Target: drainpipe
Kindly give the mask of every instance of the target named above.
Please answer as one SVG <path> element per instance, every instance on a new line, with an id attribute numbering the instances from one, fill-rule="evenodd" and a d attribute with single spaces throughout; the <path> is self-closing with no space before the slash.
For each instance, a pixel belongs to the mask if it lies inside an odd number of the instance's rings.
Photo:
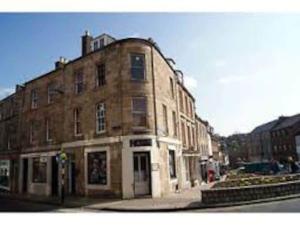
<path id="1" fill-rule="evenodd" d="M 156 98 L 155 81 L 154 69 L 153 52 L 153 46 L 151 46 L 151 65 L 152 75 L 152 79 L 153 95 L 153 100 L 154 110 L 154 114 L 155 130 L 155 134 L 157 140 L 158 131 L 157 133 L 157 113 Z"/>

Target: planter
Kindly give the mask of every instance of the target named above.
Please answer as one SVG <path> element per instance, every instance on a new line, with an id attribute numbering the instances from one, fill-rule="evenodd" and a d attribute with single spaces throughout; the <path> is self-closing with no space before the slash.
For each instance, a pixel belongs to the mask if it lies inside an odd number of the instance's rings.
<path id="1" fill-rule="evenodd" d="M 250 201 L 253 200 L 264 199 L 283 196 L 296 194 L 300 194 L 300 180 L 292 181 L 281 183 L 272 184 L 256 185 L 241 187 L 217 188 L 210 189 L 206 190 L 201 190 L 202 199 L 202 203 L 207 204 L 212 204 L 236 202 Z"/>

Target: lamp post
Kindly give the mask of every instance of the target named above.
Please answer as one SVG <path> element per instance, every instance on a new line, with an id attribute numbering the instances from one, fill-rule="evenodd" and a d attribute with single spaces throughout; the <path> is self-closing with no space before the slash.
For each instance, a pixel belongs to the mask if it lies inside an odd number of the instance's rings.
<path id="1" fill-rule="evenodd" d="M 63 149 L 62 149 L 60 154 L 59 155 L 59 161 L 61 164 L 61 188 L 60 203 L 63 204 L 64 204 L 65 196 L 65 187 L 64 189 L 65 185 L 64 186 L 65 182 L 65 165 L 67 158 L 67 156 Z"/>

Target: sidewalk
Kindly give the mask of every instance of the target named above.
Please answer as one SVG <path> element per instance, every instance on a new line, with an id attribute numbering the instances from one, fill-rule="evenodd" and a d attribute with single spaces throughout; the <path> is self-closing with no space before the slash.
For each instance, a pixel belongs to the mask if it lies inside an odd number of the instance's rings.
<path id="1" fill-rule="evenodd" d="M 30 195 L 11 194 L 9 193 L 0 192 L 0 197 L 5 197 L 18 200 L 24 201 L 28 201 L 40 203 L 57 205 L 58 208 L 81 208 L 89 210 L 98 211 L 104 210 L 109 211 L 139 211 L 143 212 L 148 211 L 170 211 L 187 209 L 201 207 L 201 190 L 208 189 L 214 184 L 212 183 L 208 184 L 204 184 L 190 189 L 184 190 L 178 193 L 172 193 L 167 196 L 160 198 L 154 198 L 148 197 L 142 198 L 138 198 L 126 200 L 118 199 L 111 199 L 79 197 L 66 197 L 63 205 L 60 204 L 60 199 L 57 197 L 49 197 Z"/>
<path id="2" fill-rule="evenodd" d="M 192 189 L 184 190 L 179 193 L 173 193 L 169 195 L 162 198 L 145 198 L 125 200 L 120 201 L 116 202 L 108 203 L 93 204 L 84 208 L 94 210 L 121 211 L 173 211 L 177 209 L 186 209 L 193 208 L 197 207 L 201 205 L 201 190 L 210 188 L 212 184 L 205 184 L 198 187 L 190 188 Z"/>

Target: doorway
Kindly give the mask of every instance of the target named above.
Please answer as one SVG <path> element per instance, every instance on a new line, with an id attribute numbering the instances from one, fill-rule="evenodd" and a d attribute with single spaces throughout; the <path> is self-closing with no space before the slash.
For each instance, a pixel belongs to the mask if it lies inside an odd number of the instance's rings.
<path id="1" fill-rule="evenodd" d="M 150 194 L 150 168 L 149 153 L 134 153 L 133 157 L 134 169 L 134 190 L 135 196 L 146 195 Z"/>
<path id="2" fill-rule="evenodd" d="M 28 160 L 29 159 L 25 158 L 23 160 L 23 167 L 22 182 L 22 191 L 23 193 L 27 193 L 28 189 L 27 191 L 28 187 Z"/>
<path id="3" fill-rule="evenodd" d="M 52 173 L 51 172 L 52 176 L 52 185 L 51 183 L 52 196 L 58 196 L 59 191 L 57 190 L 59 189 L 58 184 L 58 164 L 56 158 L 56 156 L 52 156 L 54 157 L 51 157 Z"/>
<path id="4" fill-rule="evenodd" d="M 69 166 L 69 194 L 74 195 L 76 195 L 76 166 L 75 161 L 70 161 Z"/>

